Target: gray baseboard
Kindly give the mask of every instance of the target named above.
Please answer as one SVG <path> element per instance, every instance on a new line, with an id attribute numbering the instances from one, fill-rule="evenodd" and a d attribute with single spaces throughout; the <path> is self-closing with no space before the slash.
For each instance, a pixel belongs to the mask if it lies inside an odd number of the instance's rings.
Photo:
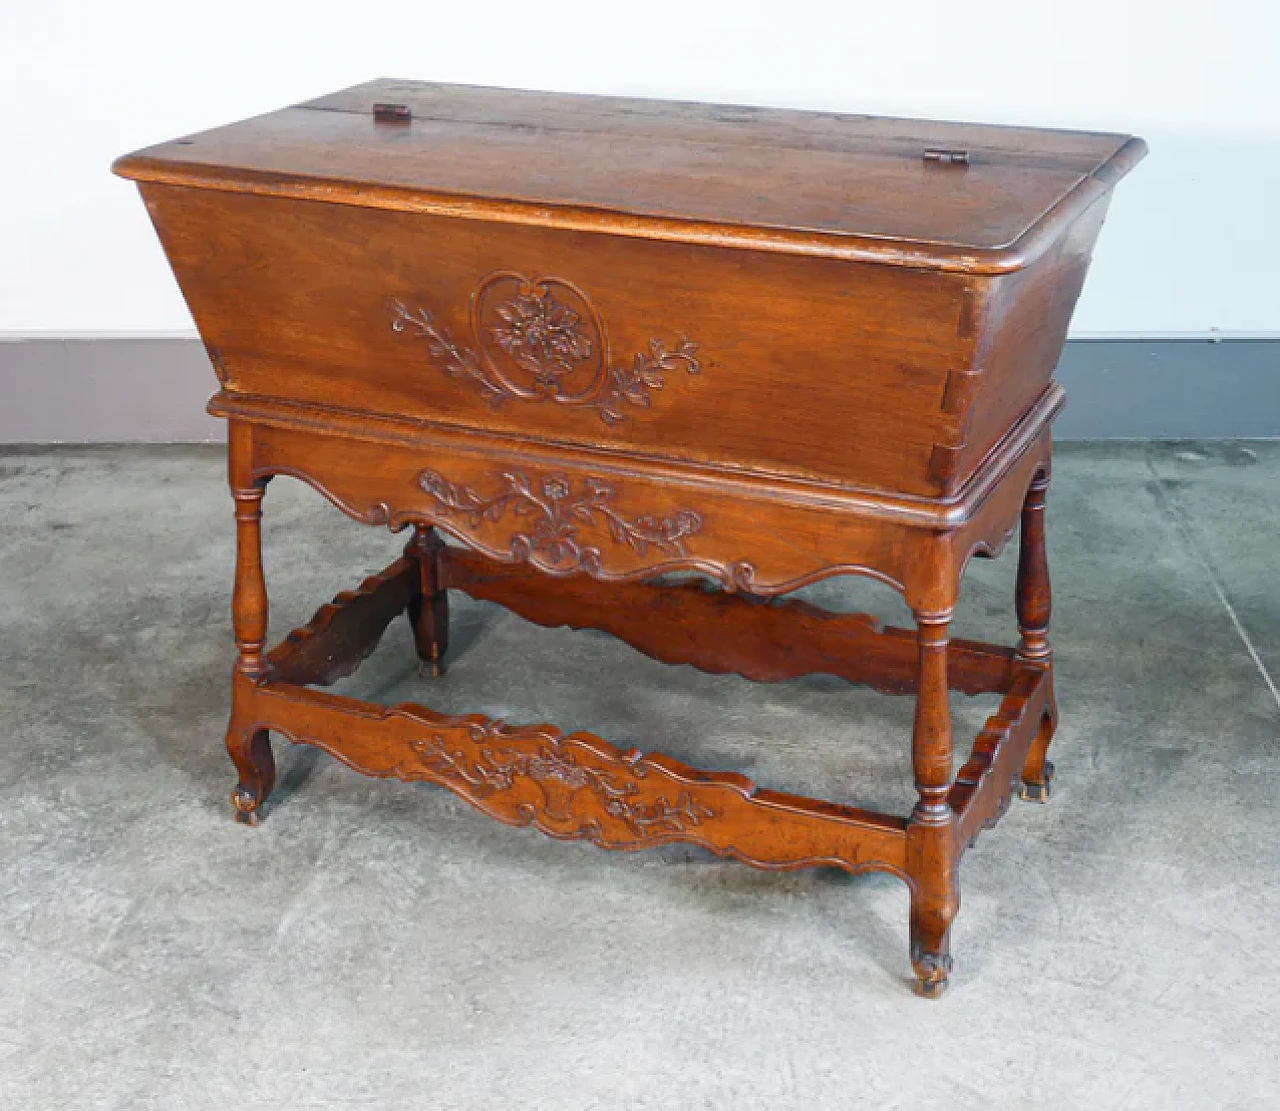
<path id="1" fill-rule="evenodd" d="M 200 341 L 193 337 L 140 336 L 0 338 L 0 443 L 127 443 L 204 442 L 225 439 L 224 423 L 206 415 L 205 406 L 218 383 Z"/>
<path id="2" fill-rule="evenodd" d="M 117 442 L 205 442 L 223 439 L 223 423 L 207 416 L 203 408 L 216 380 L 198 339 L 180 337 L 52 337 L 0 338 L 0 443 Z M 1174 339 L 1082 339 L 1069 341 L 1058 373 L 1070 400 L 1056 427 L 1059 440 L 1280 438 L 1280 338 Z"/>
<path id="3" fill-rule="evenodd" d="M 1068 404 L 1054 428 L 1057 438 L 1067 440 L 1122 439 L 1266 439 L 1280 437 L 1280 338 L 1226 338 L 1219 340 L 1176 338 L 1172 339 L 1085 339 L 1069 341 L 1056 374 L 1067 392 Z"/>

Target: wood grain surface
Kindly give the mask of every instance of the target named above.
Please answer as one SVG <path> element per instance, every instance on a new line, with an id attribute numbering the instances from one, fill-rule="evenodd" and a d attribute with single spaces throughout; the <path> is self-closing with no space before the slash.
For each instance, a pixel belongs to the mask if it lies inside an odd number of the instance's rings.
<path id="1" fill-rule="evenodd" d="M 324 749 L 360 773 L 440 784 L 497 820 L 621 850 L 685 841 L 764 869 L 822 866 L 893 872 L 910 887 L 909 947 L 917 991 L 936 998 L 948 983 L 961 854 L 1020 796 L 1046 801 L 1054 771 L 1046 756 L 1056 725 L 1045 521 L 1054 419 L 1065 398 L 1052 376 L 1115 182 L 1143 156 L 1143 142 L 1124 136 L 380 81 L 121 158 L 115 170 L 136 180 L 220 380 L 209 410 L 230 420 L 229 469 L 237 538 L 233 618 L 238 651 L 226 745 L 237 770 L 235 816 L 256 823 L 276 780 L 270 733 Z M 760 788 L 732 769 L 705 771 L 557 727 L 442 715 L 416 703 L 383 708 L 318 689 L 354 671 L 401 612 L 409 618 L 423 675 L 440 676 L 448 660 L 450 591 L 499 603 L 539 625 L 603 629 L 657 660 L 772 682 L 820 672 L 917 700 L 910 751 L 918 801 L 911 815 L 884 815 Z M 260 520 L 265 486 L 282 475 L 305 481 L 357 522 L 414 531 L 400 561 L 335 599 L 270 651 Z M 970 558 L 999 555 L 1020 528 L 1015 648 L 951 638 L 952 616 Z M 781 595 L 839 573 L 875 577 L 902 594 L 916 629 L 884 628 L 866 615 L 835 614 Z M 949 697 L 954 690 L 1002 696 L 958 774 Z"/>

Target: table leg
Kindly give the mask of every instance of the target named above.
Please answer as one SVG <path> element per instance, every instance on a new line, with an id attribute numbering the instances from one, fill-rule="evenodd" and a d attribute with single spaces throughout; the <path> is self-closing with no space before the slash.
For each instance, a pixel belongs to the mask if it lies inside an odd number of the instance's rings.
<path id="1" fill-rule="evenodd" d="M 268 603 L 261 554 L 261 507 L 266 481 L 251 482 L 248 474 L 252 451 L 248 429 L 233 422 L 230 432 L 229 466 L 235 509 L 237 549 L 232 612 L 238 654 L 233 685 L 233 709 L 226 739 L 227 748 L 240 776 L 232 798 L 237 820 L 250 825 L 256 824 L 261 805 L 274 787 L 276 771 L 267 730 L 245 723 L 239 710 L 244 688 L 262 678 L 268 670 L 264 650 L 268 627 Z"/>
<path id="2" fill-rule="evenodd" d="M 1048 638 L 1052 596 L 1046 549 L 1045 508 L 1049 476 L 1041 471 L 1029 486 L 1022 510 L 1019 558 L 1016 591 L 1016 607 L 1021 639 L 1017 650 L 1023 658 L 1042 661 L 1052 669 L 1052 651 Z M 1022 776 L 1021 797 L 1035 801 L 1048 802 L 1054 770 L 1046 756 L 1057 724 L 1056 707 L 1051 696 L 1049 705 L 1036 738 L 1028 752 Z"/>
<path id="3" fill-rule="evenodd" d="M 919 798 L 907 830 L 907 863 L 911 879 L 910 954 L 920 994 L 937 999 L 945 989 L 951 968 L 948 933 L 959 906 L 955 819 L 947 798 L 953 779 L 953 742 L 947 678 L 947 654 L 950 613 L 932 614 L 916 612 L 919 656 L 919 683 L 913 734 L 913 770 Z"/>
<path id="4" fill-rule="evenodd" d="M 239 729 L 233 719 L 226 738 L 227 749 L 239 773 L 239 781 L 231 798 L 235 811 L 236 820 L 247 825 L 256 825 L 260 818 L 260 807 L 275 785 L 275 767 L 268 729 Z"/>
<path id="5" fill-rule="evenodd" d="M 440 586 L 440 554 L 446 545 L 431 526 L 420 525 L 415 527 L 415 533 L 405 550 L 406 556 L 416 559 L 420 567 L 421 593 L 409 603 L 408 614 L 414 629 L 420 674 L 440 677 L 444 671 L 444 659 L 447 651 L 449 626 L 448 591 Z"/>

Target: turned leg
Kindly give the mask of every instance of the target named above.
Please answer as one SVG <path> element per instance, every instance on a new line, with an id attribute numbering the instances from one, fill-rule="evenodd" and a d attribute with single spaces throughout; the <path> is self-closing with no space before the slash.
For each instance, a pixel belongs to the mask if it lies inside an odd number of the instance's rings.
<path id="1" fill-rule="evenodd" d="M 448 591 L 440 587 L 439 560 L 445 544 L 431 526 L 419 525 L 406 548 L 406 555 L 418 561 L 421 578 L 421 592 L 409 603 L 408 616 L 413 626 L 420 673 L 434 677 L 440 677 L 444 671 L 444 660 L 448 645 Z"/>
<path id="2" fill-rule="evenodd" d="M 1040 473 L 1031 484 L 1023 504 L 1016 592 L 1016 608 L 1021 638 L 1018 649 L 1019 655 L 1025 659 L 1040 661 L 1052 670 L 1052 652 L 1048 639 L 1051 610 L 1051 587 L 1046 553 L 1045 506 L 1049 479 L 1047 474 Z M 1039 731 L 1029 750 L 1024 766 L 1020 794 L 1022 798 L 1043 802 L 1049 801 L 1054 766 L 1045 758 L 1056 727 L 1057 715 L 1051 696 L 1049 708 L 1042 719 Z"/>
<path id="3" fill-rule="evenodd" d="M 236 819 L 246 824 L 256 824 L 261 806 L 275 784 L 275 767 L 267 730 L 245 728 L 241 711 L 246 691 L 266 674 L 267 666 L 264 651 L 268 627 L 268 604 L 261 555 L 261 507 L 266 482 L 248 482 L 247 471 L 251 448 L 249 429 L 234 422 L 230 430 L 230 470 L 235 510 L 237 547 L 232 612 L 238 654 L 233 685 L 233 710 L 226 740 L 228 751 L 239 773 L 239 781 L 232 797 Z"/>
<path id="4" fill-rule="evenodd" d="M 947 651 L 950 614 L 916 614 L 919 652 L 919 682 L 912 744 L 914 778 L 919 798 L 907 829 L 908 870 L 911 878 L 910 953 L 920 995 L 936 999 L 944 992 L 951 969 L 949 930 L 960 905 L 955 844 L 955 816 L 947 800 L 953 777 L 953 744 L 947 680 Z"/>

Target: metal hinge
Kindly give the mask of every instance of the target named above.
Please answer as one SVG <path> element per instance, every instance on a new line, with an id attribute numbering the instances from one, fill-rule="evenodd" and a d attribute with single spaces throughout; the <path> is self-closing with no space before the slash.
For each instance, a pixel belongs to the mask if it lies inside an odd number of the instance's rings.
<path id="1" fill-rule="evenodd" d="M 944 164 L 950 164 L 969 165 L 969 151 L 961 149 L 928 148 L 923 152 L 923 161 Z"/>
<path id="2" fill-rule="evenodd" d="M 412 114 L 409 105 L 389 103 L 375 103 L 373 107 L 373 115 L 376 122 L 385 123 L 404 123 L 411 122 Z"/>

